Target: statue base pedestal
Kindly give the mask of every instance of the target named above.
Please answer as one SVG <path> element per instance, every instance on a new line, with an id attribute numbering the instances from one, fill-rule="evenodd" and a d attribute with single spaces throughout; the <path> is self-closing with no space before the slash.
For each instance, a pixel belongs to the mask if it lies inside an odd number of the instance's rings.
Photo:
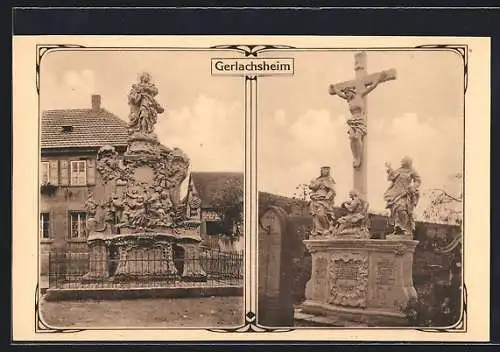
<path id="1" fill-rule="evenodd" d="M 143 133 L 139 132 L 136 132 L 129 136 L 128 145 L 128 149 L 127 154 L 131 154 L 140 153 L 151 150 L 153 146 L 156 147 L 159 143 L 157 137 L 154 133 L 148 134 Z"/>
<path id="2" fill-rule="evenodd" d="M 108 253 L 108 249 L 104 240 L 97 239 L 89 241 L 89 249 L 90 253 L 89 262 L 89 272 L 83 276 L 82 282 L 90 282 L 101 281 L 109 278 Z"/>
<path id="3" fill-rule="evenodd" d="M 201 265 L 201 261 L 199 253 L 199 243 L 181 243 L 177 244 L 184 249 L 184 263 L 182 277 L 183 281 L 198 282 L 203 282 L 207 281 L 207 274 L 203 269 Z"/>
<path id="4" fill-rule="evenodd" d="M 167 232 L 160 232 L 124 233 L 117 235 L 109 235 L 97 233 L 91 233 L 88 242 L 90 250 L 89 272 L 83 276 L 82 282 L 88 283 L 104 281 L 119 282 L 133 281 L 138 282 L 151 280 L 162 281 L 178 281 L 203 282 L 207 280 L 207 275 L 202 266 L 200 255 L 200 246 L 201 240 L 198 221 L 184 223 L 182 228 L 171 229 Z M 182 257 L 174 258 L 174 246 L 184 249 Z M 123 228 L 128 230 L 129 232 L 134 230 L 129 228 Z"/>
<path id="5" fill-rule="evenodd" d="M 397 326 L 408 325 L 404 310 L 411 299 L 416 297 L 416 292 L 413 286 L 412 274 L 413 254 L 418 241 L 407 239 L 379 240 L 367 239 L 354 239 L 350 237 L 343 239 L 338 237 L 332 238 L 308 240 L 304 242 L 312 256 L 312 273 L 311 278 L 306 287 L 306 299 L 303 305 L 302 313 L 316 316 L 329 317 L 333 325 L 350 326 L 357 326 L 361 324 L 371 326 Z"/>
<path id="6" fill-rule="evenodd" d="M 172 239 L 162 236 L 156 236 L 153 234 L 136 234 L 120 238 L 115 238 L 112 243 L 118 251 L 119 256 L 116 270 L 113 281 L 141 280 L 165 280 L 174 281 L 179 279 L 173 256 L 173 247 L 175 243 Z"/>
<path id="7" fill-rule="evenodd" d="M 333 235 L 331 235 L 331 238 L 340 239 L 342 240 L 347 239 L 369 239 L 370 237 L 369 231 L 365 227 L 355 226 L 350 226 L 346 224 L 342 224 L 333 231 Z"/>

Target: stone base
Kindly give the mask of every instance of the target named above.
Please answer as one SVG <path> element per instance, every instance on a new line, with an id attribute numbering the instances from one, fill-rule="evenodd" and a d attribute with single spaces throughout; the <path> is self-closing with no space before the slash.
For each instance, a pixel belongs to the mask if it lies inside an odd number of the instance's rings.
<path id="1" fill-rule="evenodd" d="M 128 142 L 129 146 L 126 155 L 129 156 L 134 154 L 146 152 L 151 151 L 152 147 L 158 145 L 158 138 L 154 133 L 148 134 L 138 132 L 134 132 L 129 138 Z"/>
<path id="2" fill-rule="evenodd" d="M 121 281 L 143 279 L 147 280 L 156 279 L 161 280 L 178 278 L 178 274 L 173 259 L 173 248 L 174 242 L 167 237 L 163 238 L 157 236 L 145 234 L 143 235 L 137 234 L 132 236 L 128 236 L 124 238 L 115 238 L 113 244 L 117 249 L 119 254 L 118 263 L 114 277 L 114 280 Z"/>
<path id="3" fill-rule="evenodd" d="M 214 296 L 243 296 L 243 286 L 221 285 L 210 283 L 208 284 L 199 284 L 181 287 L 138 287 L 116 288 L 94 288 L 62 289 L 50 288 L 46 289 L 43 299 L 47 301 L 84 300 L 112 300 L 135 299 L 178 298 L 189 298 L 196 297 L 200 298 Z"/>
<path id="4" fill-rule="evenodd" d="M 418 241 L 404 239 L 386 240 L 339 238 L 308 240 L 304 241 L 312 256 L 312 273 L 311 278 L 306 287 L 306 302 L 304 306 L 304 313 L 331 316 L 333 320 L 344 320 L 357 324 L 361 323 L 382 324 L 389 326 L 405 324 L 403 311 L 410 299 L 416 298 L 416 292 L 413 286 L 412 275 L 413 254 Z"/>
<path id="5" fill-rule="evenodd" d="M 109 277 L 108 256 L 108 250 L 106 246 L 105 241 L 100 239 L 94 239 L 89 242 L 90 257 L 89 260 L 89 272 L 83 276 L 82 281 L 85 282 L 90 282 L 101 281 Z"/>
<path id="6" fill-rule="evenodd" d="M 309 322 L 328 326 L 357 327 L 379 327 L 408 326 L 408 320 L 404 314 L 392 312 L 381 309 L 366 309 L 352 308 L 319 303 L 312 301 L 305 301 L 302 306 L 300 313 L 303 319 Z M 308 315 L 307 318 L 303 316 Z"/>
<path id="7" fill-rule="evenodd" d="M 163 273 L 165 274 L 159 273 L 150 274 L 144 273 L 119 273 L 109 279 L 110 282 L 115 283 L 132 283 L 130 282 L 136 283 L 139 281 L 157 282 L 176 281 L 180 281 L 180 276 L 175 273 Z"/>
<path id="8" fill-rule="evenodd" d="M 412 240 L 412 235 L 404 234 L 400 234 L 393 233 L 386 235 L 385 239 L 390 240 Z"/>
<path id="9" fill-rule="evenodd" d="M 183 281 L 202 282 L 207 281 L 207 274 L 203 269 L 200 262 L 199 249 L 199 243 L 198 242 L 194 243 L 179 243 L 178 245 L 184 249 L 184 264 L 182 276 Z"/>
<path id="10" fill-rule="evenodd" d="M 332 239 L 333 238 L 342 239 L 369 239 L 370 237 L 369 231 L 365 228 L 345 225 L 341 225 L 333 231 Z"/>
<path id="11" fill-rule="evenodd" d="M 199 221 L 194 221 L 181 228 L 171 229 L 165 232 L 122 233 L 118 235 L 105 235 L 93 233 L 89 239 L 90 255 L 90 270 L 82 279 L 83 283 L 104 282 L 102 281 L 120 282 L 148 280 L 167 281 L 178 281 L 203 282 L 207 281 L 207 275 L 201 265 L 199 250 L 201 238 L 199 232 Z M 182 272 L 178 272 L 174 260 L 174 246 L 182 247 L 184 251 L 184 258 L 179 259 L 182 263 Z M 117 251 L 119 257 L 113 257 L 111 252 Z M 112 263 L 116 263 L 116 269 L 110 268 Z M 125 232 L 132 231 L 132 229 L 124 228 Z"/>

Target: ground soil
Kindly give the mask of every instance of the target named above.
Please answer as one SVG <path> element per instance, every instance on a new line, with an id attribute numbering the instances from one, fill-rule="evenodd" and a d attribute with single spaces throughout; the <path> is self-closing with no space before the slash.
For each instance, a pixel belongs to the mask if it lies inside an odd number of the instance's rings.
<path id="1" fill-rule="evenodd" d="M 50 302 L 42 300 L 40 304 L 40 317 L 45 324 L 52 328 L 72 328 L 125 327 L 205 327 L 210 328 L 233 327 L 242 325 L 244 320 L 244 306 L 243 297 L 207 297 L 205 298 L 166 298 L 121 300 L 95 300 Z"/>

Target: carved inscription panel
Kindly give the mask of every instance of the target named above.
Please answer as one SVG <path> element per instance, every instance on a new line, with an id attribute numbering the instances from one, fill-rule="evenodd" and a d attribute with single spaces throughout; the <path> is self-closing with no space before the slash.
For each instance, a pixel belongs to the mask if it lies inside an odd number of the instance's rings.
<path id="1" fill-rule="evenodd" d="M 381 307 L 392 308 L 391 299 L 392 295 L 393 287 L 395 283 L 395 274 L 394 261 L 390 258 L 386 258 L 382 257 L 375 260 L 375 282 L 376 288 L 374 294 L 374 298 L 373 305 L 377 307 Z"/>
<path id="2" fill-rule="evenodd" d="M 379 285 L 392 285 L 394 282 L 394 265 L 392 261 L 384 258 L 377 261 L 377 263 L 376 268 L 377 266 L 376 283 Z"/>
<path id="3" fill-rule="evenodd" d="M 355 262 L 348 262 L 338 261 L 336 267 L 336 286 L 344 288 L 352 287 L 356 285 L 359 275 L 360 264 Z"/>
<path id="4" fill-rule="evenodd" d="M 368 258 L 366 254 L 362 253 L 350 253 L 346 252 L 332 255 L 329 267 L 330 283 L 330 296 L 328 300 L 329 303 L 343 306 L 358 307 L 366 307 L 367 292 L 368 284 Z"/>
<path id="5" fill-rule="evenodd" d="M 328 271 L 327 273 L 328 267 L 328 262 L 327 258 L 323 257 L 318 257 L 314 262 L 314 299 L 321 301 L 326 300 L 328 293 Z"/>

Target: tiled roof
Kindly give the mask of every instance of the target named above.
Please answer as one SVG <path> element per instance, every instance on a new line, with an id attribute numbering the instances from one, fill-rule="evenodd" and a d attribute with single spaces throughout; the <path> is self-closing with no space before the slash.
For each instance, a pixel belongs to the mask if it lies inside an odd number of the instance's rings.
<path id="1" fill-rule="evenodd" d="M 122 120 L 113 114 L 101 108 L 100 110 L 85 109 L 50 110 L 42 112 L 41 131 L 41 148 L 98 147 L 105 145 L 122 146 L 127 145 L 128 134 L 126 122 Z M 72 126 L 72 132 L 63 132 L 63 126 Z"/>
<path id="2" fill-rule="evenodd" d="M 229 187 L 236 187 L 241 188 L 241 193 L 243 196 L 243 186 L 244 188 L 243 179 L 244 181 L 243 173 L 237 172 L 191 172 L 190 177 L 202 201 L 202 208 L 210 208 L 214 206 L 214 200 L 222 190 L 225 190 Z"/>

